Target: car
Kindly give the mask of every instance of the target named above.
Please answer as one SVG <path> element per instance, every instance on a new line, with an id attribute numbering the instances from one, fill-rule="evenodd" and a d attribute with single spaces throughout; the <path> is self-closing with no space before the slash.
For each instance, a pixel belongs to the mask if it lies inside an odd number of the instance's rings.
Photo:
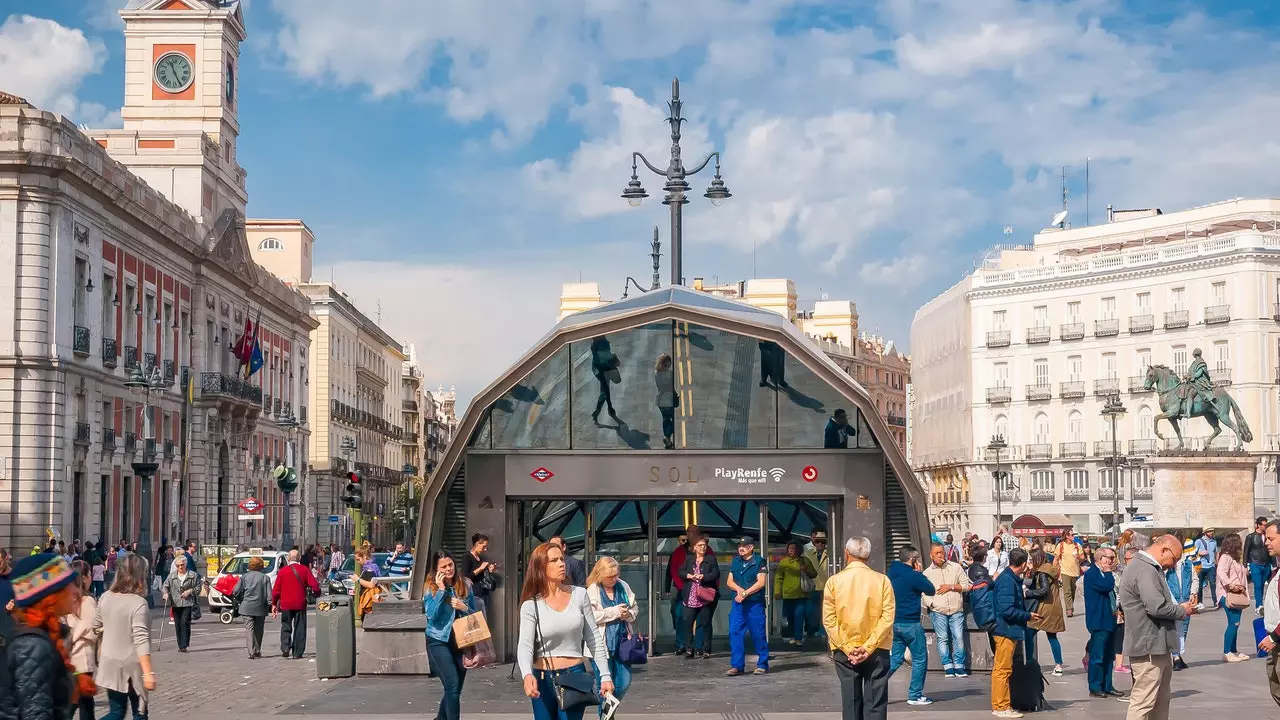
<path id="1" fill-rule="evenodd" d="M 242 575 L 248 571 L 248 564 L 251 558 L 260 557 L 264 563 L 263 571 L 267 574 L 270 581 L 274 584 L 279 568 L 286 564 L 287 553 L 282 551 L 255 549 L 239 553 L 226 561 L 209 587 L 208 594 L 208 603 L 211 611 L 229 610 L 231 606 L 231 599 L 217 591 L 215 586 L 219 580 L 228 575 Z"/>
<path id="2" fill-rule="evenodd" d="M 354 556 L 347 556 L 342 566 L 326 581 L 329 594 L 337 594 L 350 595 L 353 591 Z M 395 576 L 394 577 L 404 577 L 405 583 L 395 583 L 392 587 L 392 596 L 407 598 L 409 576 Z M 386 565 L 391 553 L 378 552 L 373 554 L 374 561 L 386 576 Z"/>

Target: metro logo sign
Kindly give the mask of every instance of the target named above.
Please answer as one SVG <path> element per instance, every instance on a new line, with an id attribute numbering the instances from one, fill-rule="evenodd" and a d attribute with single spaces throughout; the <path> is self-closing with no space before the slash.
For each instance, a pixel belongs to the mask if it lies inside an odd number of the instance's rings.
<path id="1" fill-rule="evenodd" d="M 554 477 L 554 473 L 545 467 L 539 467 L 531 472 L 530 476 L 539 482 L 545 482 Z"/>
<path id="2" fill-rule="evenodd" d="M 255 498 L 251 496 L 242 501 L 239 505 L 239 508 L 247 514 L 252 514 L 258 511 L 262 506 L 260 502 Z"/>

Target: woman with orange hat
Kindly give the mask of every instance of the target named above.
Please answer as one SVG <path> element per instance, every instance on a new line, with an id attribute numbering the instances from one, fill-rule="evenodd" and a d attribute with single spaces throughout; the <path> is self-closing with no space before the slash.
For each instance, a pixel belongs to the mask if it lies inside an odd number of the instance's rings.
<path id="1" fill-rule="evenodd" d="M 63 641 L 61 618 L 77 610 L 77 599 L 73 585 L 77 574 L 62 556 L 51 553 L 26 556 L 14 564 L 9 575 L 14 595 L 13 617 L 18 627 L 4 657 L 8 665 L 6 671 L 12 682 L 13 704 L 17 718 L 36 720 L 66 717 L 78 702 L 80 692 L 92 696 L 96 689 L 91 678 L 84 676 L 79 688 L 74 677 L 75 667 L 70 658 L 69 649 Z"/>

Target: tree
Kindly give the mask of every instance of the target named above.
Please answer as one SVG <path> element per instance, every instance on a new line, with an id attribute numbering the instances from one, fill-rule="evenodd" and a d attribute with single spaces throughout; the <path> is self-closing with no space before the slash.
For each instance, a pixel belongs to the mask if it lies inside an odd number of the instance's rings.
<path id="1" fill-rule="evenodd" d="M 409 547 L 413 545 L 415 538 L 408 537 L 408 532 L 416 527 L 420 503 L 425 491 L 425 478 L 414 476 L 397 488 L 393 497 L 393 505 L 386 522 L 393 538 L 401 540 Z M 411 484 L 413 488 L 413 499 L 411 503 L 409 491 Z"/>

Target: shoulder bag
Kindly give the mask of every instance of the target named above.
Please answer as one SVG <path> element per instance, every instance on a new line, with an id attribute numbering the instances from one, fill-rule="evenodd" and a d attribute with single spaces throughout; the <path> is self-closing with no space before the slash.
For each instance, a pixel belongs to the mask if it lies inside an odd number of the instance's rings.
<path id="1" fill-rule="evenodd" d="M 308 583 L 299 576 L 297 569 L 300 565 L 296 563 L 290 566 L 293 570 L 293 574 L 295 578 L 299 583 L 303 589 L 305 602 L 309 605 L 314 603 L 316 599 Z"/>
<path id="2" fill-rule="evenodd" d="M 596 694 L 594 674 L 588 673 L 574 673 L 552 670 L 552 676 L 557 702 L 562 713 L 567 713 L 600 704 Z M 538 596 L 532 600 L 535 613 L 535 635 L 536 649 L 545 648 L 545 643 L 540 630 L 540 615 L 537 608 Z"/>

